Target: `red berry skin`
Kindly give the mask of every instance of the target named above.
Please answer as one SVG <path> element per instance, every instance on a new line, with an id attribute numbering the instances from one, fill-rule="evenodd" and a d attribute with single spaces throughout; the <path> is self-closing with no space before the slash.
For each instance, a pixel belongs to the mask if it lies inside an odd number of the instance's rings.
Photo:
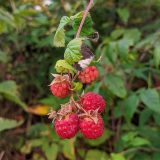
<path id="1" fill-rule="evenodd" d="M 84 69 L 84 70 L 80 72 L 78 77 L 81 82 L 85 84 L 88 84 L 96 80 L 96 79 L 99 75 L 99 72 L 95 66 L 90 66 Z"/>
<path id="2" fill-rule="evenodd" d="M 73 114 L 68 115 L 67 118 L 60 120 L 56 119 L 58 120 L 55 120 L 55 130 L 58 135 L 62 138 L 65 139 L 69 139 L 74 137 L 78 131 L 79 127 L 79 122 L 78 115 L 73 113 Z"/>
<path id="3" fill-rule="evenodd" d="M 81 100 L 81 104 L 84 109 L 88 111 L 89 110 L 97 110 L 98 108 L 98 112 L 101 113 L 105 110 L 106 104 L 106 103 L 102 96 L 92 92 L 89 92 L 83 95 Z"/>
<path id="4" fill-rule="evenodd" d="M 79 125 L 80 129 L 80 131 L 86 138 L 91 139 L 96 139 L 102 136 L 104 132 L 104 123 L 102 118 L 99 114 L 98 116 L 98 120 L 96 124 L 93 119 L 90 118 L 86 118 L 80 119 Z"/>
<path id="5" fill-rule="evenodd" d="M 53 95 L 60 98 L 63 98 L 69 95 L 70 91 L 70 84 L 66 81 L 62 82 L 60 82 L 52 84 L 50 87 L 50 89 Z"/>

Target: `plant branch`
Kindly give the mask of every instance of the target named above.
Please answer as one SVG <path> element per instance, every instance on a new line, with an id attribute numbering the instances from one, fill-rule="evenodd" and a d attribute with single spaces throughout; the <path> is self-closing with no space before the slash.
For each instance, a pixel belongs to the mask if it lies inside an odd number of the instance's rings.
<path id="1" fill-rule="evenodd" d="M 88 13 L 93 3 L 93 0 L 89 0 L 89 2 L 85 11 L 84 12 L 83 17 L 77 32 L 76 37 L 77 38 L 79 38 L 82 28 Z"/>

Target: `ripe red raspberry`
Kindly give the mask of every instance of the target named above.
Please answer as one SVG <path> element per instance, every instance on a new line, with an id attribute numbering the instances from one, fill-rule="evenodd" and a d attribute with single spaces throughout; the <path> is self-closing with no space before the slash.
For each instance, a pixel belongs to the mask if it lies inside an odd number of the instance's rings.
<path id="1" fill-rule="evenodd" d="M 99 75 L 99 73 L 96 67 L 94 66 L 90 66 L 86 68 L 82 71 L 80 73 L 78 77 L 82 83 L 87 84 L 88 84 L 94 81 Z"/>
<path id="2" fill-rule="evenodd" d="M 56 75 L 55 79 L 53 80 L 50 86 L 50 89 L 53 95 L 60 98 L 63 98 L 69 95 L 70 91 L 70 84 L 67 76 Z"/>
<path id="3" fill-rule="evenodd" d="M 102 96 L 92 92 L 89 92 L 87 93 L 82 96 L 81 103 L 82 107 L 86 110 L 98 110 L 99 113 L 101 113 L 105 110 L 106 104 L 106 103 Z"/>
<path id="4" fill-rule="evenodd" d="M 102 136 L 104 131 L 104 123 L 102 118 L 99 114 L 97 117 L 97 121 L 95 122 L 92 118 L 88 117 L 84 118 L 81 118 L 79 123 L 80 129 L 80 131 L 86 138 L 91 139 L 96 139 Z"/>
<path id="5" fill-rule="evenodd" d="M 68 82 L 62 82 L 60 83 L 56 83 L 50 86 L 50 89 L 53 95 L 60 98 L 64 98 L 64 97 L 68 96 L 68 95 L 70 91 L 70 86 Z"/>
<path id="6" fill-rule="evenodd" d="M 66 138 L 68 139 L 74 137 L 78 131 L 79 125 L 78 127 L 79 122 L 78 115 L 73 113 L 71 114 L 70 114 L 64 117 L 66 118 L 62 119 L 56 119 L 55 122 L 55 130 L 58 135 L 62 138 L 64 139 Z"/>

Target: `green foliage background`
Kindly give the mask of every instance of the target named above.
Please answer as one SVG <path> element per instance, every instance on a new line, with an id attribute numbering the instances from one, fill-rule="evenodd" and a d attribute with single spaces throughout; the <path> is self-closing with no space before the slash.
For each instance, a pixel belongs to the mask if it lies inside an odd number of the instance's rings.
<path id="1" fill-rule="evenodd" d="M 63 58 L 64 48 L 57 48 L 53 47 L 53 41 L 56 29 L 62 16 L 72 16 L 81 11 L 85 8 L 87 1 L 85 0 L 76 1 L 70 0 L 53 0 L 51 6 L 44 6 L 41 0 L 23 0 L 19 1 L 13 0 L 8 1 L 0 0 L 0 104 L 0 154 L 4 159 L 23 160 L 27 159 L 38 160 L 98 160 L 160 160 L 160 56 L 160 1 L 158 0 L 95 0 L 95 4 L 91 11 L 94 28 L 100 33 L 100 39 L 98 43 L 89 43 L 98 60 L 100 55 L 104 56 L 98 66 L 101 76 L 98 81 L 86 88 L 86 92 L 92 90 L 95 92 L 103 95 L 107 102 L 106 112 L 103 115 L 105 122 L 105 134 L 100 139 L 91 141 L 85 139 L 79 135 L 75 138 L 70 140 L 60 140 L 52 129 L 52 125 L 46 116 L 37 115 L 27 109 L 34 105 L 41 105 L 41 109 L 47 105 L 54 109 L 58 108 L 60 104 L 66 101 L 57 99 L 50 95 L 48 84 L 52 81 L 50 73 L 54 71 L 55 62 L 59 59 Z M 70 27 L 66 28 L 66 44 L 73 38 L 76 32 L 76 26 L 72 31 Z M 36 10 L 34 6 L 41 6 L 41 10 Z"/>

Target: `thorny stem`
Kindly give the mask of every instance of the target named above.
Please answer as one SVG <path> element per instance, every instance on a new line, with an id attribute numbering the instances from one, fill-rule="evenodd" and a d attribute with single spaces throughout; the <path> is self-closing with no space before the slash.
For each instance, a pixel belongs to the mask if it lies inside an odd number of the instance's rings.
<path id="1" fill-rule="evenodd" d="M 87 113 L 83 108 L 84 107 L 82 107 L 74 100 L 73 95 L 71 98 L 74 103 L 78 109 L 84 111 L 82 112 Z"/>
<path id="2" fill-rule="evenodd" d="M 93 0 L 89 0 L 88 6 L 87 7 L 85 11 L 84 12 L 83 17 L 77 32 L 76 37 L 77 38 L 79 38 L 82 28 L 88 13 L 93 3 Z"/>

